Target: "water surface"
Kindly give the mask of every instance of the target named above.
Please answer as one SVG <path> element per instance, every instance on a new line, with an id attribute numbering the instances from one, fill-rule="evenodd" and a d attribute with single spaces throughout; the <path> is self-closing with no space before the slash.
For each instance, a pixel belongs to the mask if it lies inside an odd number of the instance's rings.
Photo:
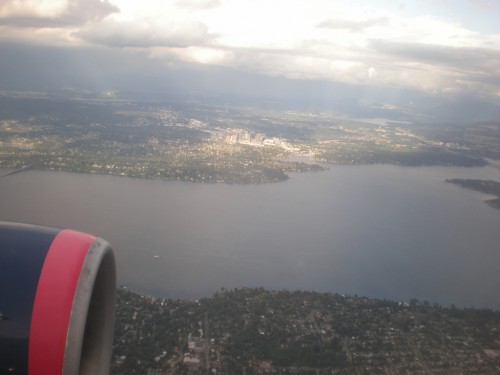
<path id="1" fill-rule="evenodd" d="M 485 196 L 444 182 L 445 178 L 471 178 L 498 179 L 499 171 L 492 167 L 478 168 L 425 167 L 419 168 L 375 165 L 371 166 L 334 166 L 327 172 L 293 174 L 290 180 L 282 183 L 259 185 L 203 184 L 144 180 L 98 175 L 29 171 L 0 178 L 0 219 L 66 227 L 90 232 L 106 239 L 114 246 L 118 261 L 119 283 L 137 291 L 167 297 L 196 298 L 209 295 L 220 287 L 263 286 L 268 288 L 303 289 L 365 295 L 372 297 L 406 300 L 412 298 L 462 306 L 485 306 L 500 309 L 500 212 L 483 203 Z"/>

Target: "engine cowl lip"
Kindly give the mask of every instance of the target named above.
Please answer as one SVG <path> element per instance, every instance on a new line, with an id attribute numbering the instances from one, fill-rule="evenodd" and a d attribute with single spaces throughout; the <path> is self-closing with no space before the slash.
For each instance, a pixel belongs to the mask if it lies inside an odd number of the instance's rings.
<path id="1" fill-rule="evenodd" d="M 83 232 L 41 226 L 0 221 L 0 289 L 0 371 L 22 375 L 57 374 L 108 374 L 111 356 L 116 286 L 116 272 L 114 254 L 110 245 L 104 240 Z"/>

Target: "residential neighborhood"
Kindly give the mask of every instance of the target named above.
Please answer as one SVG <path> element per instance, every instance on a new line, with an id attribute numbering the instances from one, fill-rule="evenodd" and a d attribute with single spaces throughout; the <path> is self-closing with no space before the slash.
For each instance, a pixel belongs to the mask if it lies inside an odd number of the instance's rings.
<path id="1" fill-rule="evenodd" d="M 156 374 L 410 374 L 497 374 L 500 370 L 500 312 L 488 310 L 445 307 L 425 301 L 412 300 L 404 302 L 372 299 L 356 296 L 311 292 L 270 291 L 262 288 L 243 288 L 217 292 L 212 297 L 193 301 L 155 299 L 120 289 L 118 295 L 118 306 L 113 363 L 113 374 L 151 373 Z"/>

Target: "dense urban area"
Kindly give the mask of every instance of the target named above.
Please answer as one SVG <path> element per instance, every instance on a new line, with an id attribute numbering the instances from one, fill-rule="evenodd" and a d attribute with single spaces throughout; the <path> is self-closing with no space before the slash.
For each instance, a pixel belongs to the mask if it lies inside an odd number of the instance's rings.
<path id="1" fill-rule="evenodd" d="M 424 301 L 395 302 L 355 296 L 311 292 L 269 291 L 261 288 L 249 289 L 220 290 L 211 297 L 195 301 L 160 299 L 142 296 L 121 288 L 118 290 L 117 317 L 112 364 L 112 374 L 367 374 L 500 374 L 500 312 L 469 308 L 444 307 Z"/>
<path id="2" fill-rule="evenodd" d="M 156 102 L 96 99 L 91 100 L 17 96 L 2 94 L 0 98 L 0 167 L 13 169 L 20 172 L 23 168 L 105 174 L 142 178 L 204 182 L 249 183 L 277 182 L 289 179 L 289 172 L 322 171 L 328 163 L 359 164 L 383 163 L 413 166 L 430 165 L 481 166 L 488 164 L 490 159 L 500 159 L 500 122 L 455 126 L 415 124 L 405 121 L 393 121 L 381 118 L 361 119 L 349 119 L 325 112 L 307 112 L 247 109 L 196 104 L 163 104 Z"/>

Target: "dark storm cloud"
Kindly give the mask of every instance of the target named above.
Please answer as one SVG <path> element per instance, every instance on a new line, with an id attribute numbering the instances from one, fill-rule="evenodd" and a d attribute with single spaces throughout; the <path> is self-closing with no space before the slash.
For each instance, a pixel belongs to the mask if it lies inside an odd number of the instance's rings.
<path id="1" fill-rule="evenodd" d="M 0 43 L 0 73 L 0 90 L 28 90 L 49 91 L 62 88 L 70 88 L 90 90 L 132 90 L 139 91 L 158 90 L 169 87 L 170 82 L 168 78 L 169 71 L 158 61 L 147 58 L 147 51 L 141 50 L 132 52 L 116 48 L 104 48 L 96 46 L 90 46 L 70 48 L 23 43 Z"/>
<path id="2" fill-rule="evenodd" d="M 175 24 L 167 21 L 161 25 L 151 25 L 147 23 L 142 23 L 116 22 L 108 20 L 96 26 L 82 30 L 74 34 L 80 38 L 89 42 L 110 47 L 134 47 L 138 48 L 159 47 L 187 47 L 193 45 L 201 45 L 209 42 L 213 37 L 209 35 L 207 26 L 199 22 L 176 22 Z"/>
<path id="3" fill-rule="evenodd" d="M 42 16 L 37 14 L 27 6 L 23 11 L 18 11 L 13 14 L 9 15 L 9 6 L 15 3 L 17 4 L 20 2 L 10 1 L 4 1 L 0 6 L 0 14 L 7 13 L 5 17 L 0 17 L 0 24 L 22 28 L 40 28 L 44 27 L 53 28 L 82 25 L 90 21 L 96 21 L 107 17 L 108 15 L 119 12 L 119 8 L 105 0 L 70 0 L 60 13 L 53 15 L 46 15 Z"/>
<path id="4" fill-rule="evenodd" d="M 318 28 L 335 29 L 343 29 L 348 30 L 352 32 L 359 32 L 371 27 L 376 26 L 387 26 L 390 21 L 387 17 L 379 17 L 377 18 L 373 18 L 361 21 L 348 20 L 344 19 L 329 19 L 322 22 L 317 25 Z"/>

